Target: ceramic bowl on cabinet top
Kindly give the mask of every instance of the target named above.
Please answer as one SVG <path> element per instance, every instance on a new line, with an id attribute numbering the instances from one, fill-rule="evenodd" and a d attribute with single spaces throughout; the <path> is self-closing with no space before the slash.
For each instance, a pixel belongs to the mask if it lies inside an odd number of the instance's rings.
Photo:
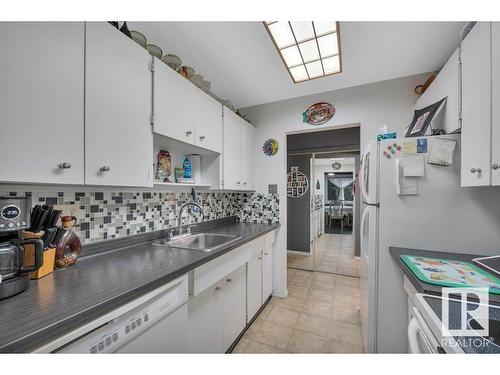
<path id="1" fill-rule="evenodd" d="M 144 48 L 146 48 L 147 42 L 147 40 L 145 36 L 141 33 L 137 31 L 133 30 L 130 31 L 133 40 L 138 44 Z"/>
<path id="2" fill-rule="evenodd" d="M 160 59 L 162 58 L 163 53 L 161 48 L 156 45 L 152 44 L 147 44 L 145 48 L 146 48 L 151 55 Z"/>
<path id="3" fill-rule="evenodd" d="M 177 56 L 173 54 L 165 54 L 165 56 L 163 56 L 162 61 L 165 63 L 174 70 L 178 70 L 182 63 L 181 59 Z"/>
<path id="4" fill-rule="evenodd" d="M 195 73 L 194 69 L 188 66 L 181 66 L 178 71 L 182 76 L 190 80 L 193 76 Z"/>

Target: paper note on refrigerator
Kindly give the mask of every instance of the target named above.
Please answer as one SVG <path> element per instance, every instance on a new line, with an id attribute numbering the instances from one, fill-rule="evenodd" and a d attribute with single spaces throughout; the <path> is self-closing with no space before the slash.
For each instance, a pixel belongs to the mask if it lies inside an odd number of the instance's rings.
<path id="1" fill-rule="evenodd" d="M 402 159 L 403 167 L 403 173 L 404 177 L 423 177 L 425 174 L 425 162 L 424 155 L 414 155 L 410 156 L 406 156 Z"/>
<path id="2" fill-rule="evenodd" d="M 433 143 L 429 157 L 429 163 L 434 164 L 446 166 L 452 165 L 453 161 L 453 155 L 456 145 L 456 141 L 454 140 L 444 139 L 435 139 Z"/>
<path id="3" fill-rule="evenodd" d="M 397 194 L 401 196 L 414 195 L 418 195 L 417 177 L 404 177 L 403 164 L 399 159 L 396 159 L 395 168 L 396 166 L 396 180 Z"/>

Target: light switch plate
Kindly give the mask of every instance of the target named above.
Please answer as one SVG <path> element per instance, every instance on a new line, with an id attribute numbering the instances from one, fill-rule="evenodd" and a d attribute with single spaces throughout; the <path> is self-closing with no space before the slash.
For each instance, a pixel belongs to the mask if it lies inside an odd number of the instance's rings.
<path id="1" fill-rule="evenodd" d="M 271 194 L 277 194 L 277 184 L 269 184 L 268 187 L 268 193 Z"/>

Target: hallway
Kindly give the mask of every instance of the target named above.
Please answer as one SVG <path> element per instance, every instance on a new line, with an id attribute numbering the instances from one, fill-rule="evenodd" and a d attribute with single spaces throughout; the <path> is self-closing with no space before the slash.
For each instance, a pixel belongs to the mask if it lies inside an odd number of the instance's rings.
<path id="1" fill-rule="evenodd" d="M 305 271 L 288 268 L 288 296 L 284 298 L 273 297 L 269 303 L 250 327 L 237 345 L 233 353 L 363 353 L 363 343 L 360 322 L 359 278 L 335 275 L 326 273 Z"/>
<path id="2" fill-rule="evenodd" d="M 359 259 L 353 257 L 354 251 L 354 236 L 350 234 L 345 235 L 337 234 L 324 234 L 317 239 L 315 248 L 316 252 L 316 270 L 326 272 L 350 276 L 359 277 Z M 288 267 L 299 269 L 313 270 L 313 265 L 314 257 L 294 254 L 287 254 L 288 263 Z"/>

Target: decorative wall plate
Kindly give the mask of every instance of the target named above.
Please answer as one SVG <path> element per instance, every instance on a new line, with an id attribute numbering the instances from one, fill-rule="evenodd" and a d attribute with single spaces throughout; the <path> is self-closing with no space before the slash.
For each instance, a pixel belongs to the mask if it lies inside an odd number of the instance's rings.
<path id="1" fill-rule="evenodd" d="M 332 164 L 332 168 L 335 170 L 339 170 L 341 167 L 341 163 L 337 161 L 336 161 Z"/>
<path id="2" fill-rule="evenodd" d="M 320 102 L 312 105 L 303 113 L 303 122 L 313 125 L 319 125 L 323 124 L 327 122 L 334 116 L 335 112 L 335 107 L 328 103 L 324 102 Z"/>
<path id="3" fill-rule="evenodd" d="M 298 167 L 291 167 L 291 171 L 287 175 L 287 196 L 291 198 L 299 198 L 303 196 L 307 192 L 308 188 L 308 179 L 303 173 L 298 171 Z"/>
<path id="4" fill-rule="evenodd" d="M 273 156 L 277 154 L 279 148 L 278 141 L 275 139 L 268 139 L 268 140 L 264 142 L 263 149 L 264 154 L 268 156 Z"/>

